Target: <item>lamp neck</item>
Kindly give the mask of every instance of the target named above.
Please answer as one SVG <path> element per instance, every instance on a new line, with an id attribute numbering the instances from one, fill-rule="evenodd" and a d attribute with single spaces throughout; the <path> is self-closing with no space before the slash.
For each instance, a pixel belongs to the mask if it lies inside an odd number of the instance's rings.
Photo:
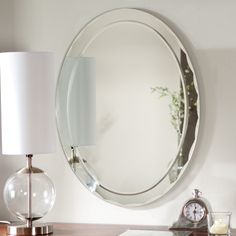
<path id="1" fill-rule="evenodd" d="M 32 182 L 31 178 L 32 166 L 32 159 L 33 155 L 32 154 L 28 154 L 26 155 L 27 161 L 27 168 L 29 172 L 28 175 L 28 215 L 26 223 L 28 228 L 32 228 Z"/>
<path id="2" fill-rule="evenodd" d="M 29 170 L 32 169 L 32 159 L 33 155 L 32 154 L 28 154 L 26 155 L 27 161 L 27 167 Z"/>

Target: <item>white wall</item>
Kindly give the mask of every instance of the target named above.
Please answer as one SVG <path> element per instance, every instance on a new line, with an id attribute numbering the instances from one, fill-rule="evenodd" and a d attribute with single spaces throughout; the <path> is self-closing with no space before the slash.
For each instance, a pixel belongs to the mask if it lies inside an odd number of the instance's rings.
<path id="1" fill-rule="evenodd" d="M 8 1 L 4 0 L 0 0 L 0 51 L 4 51 L 11 50 L 13 47 L 13 42 L 14 36 L 13 38 L 14 28 L 14 23 L 13 21 L 14 19 L 12 15 L 13 2 Z"/>
<path id="2" fill-rule="evenodd" d="M 48 172 L 56 185 L 57 193 L 57 200 L 54 208 L 44 220 L 67 222 L 116 223 L 133 224 L 148 224 L 169 225 L 177 218 L 183 202 L 189 197 L 193 188 L 199 188 L 211 203 L 214 210 L 224 211 L 228 210 L 233 212 L 232 226 L 236 227 L 236 147 L 235 143 L 236 137 L 236 111 L 235 105 L 236 95 L 235 91 L 236 83 L 235 75 L 236 71 L 236 30 L 235 26 L 236 18 L 235 12 L 236 6 L 235 0 L 178 0 L 174 1 L 168 0 L 72 0 L 0 0 L 0 50 L 48 50 L 56 53 L 57 72 L 69 44 L 84 24 L 97 15 L 107 10 L 123 7 L 132 7 L 148 9 L 158 13 L 178 34 L 189 50 L 197 71 L 201 100 L 201 122 L 199 138 L 192 165 L 182 179 L 170 193 L 149 209 L 135 210 L 125 209 L 105 203 L 88 192 L 80 183 L 72 172 L 67 164 L 58 141 L 58 153 L 47 158 L 43 156 L 35 157 L 35 164 Z M 0 191 L 1 193 L 6 178 L 16 170 L 24 165 L 24 158 L 11 158 L 1 157 L 0 162 Z M 10 217 L 3 203 L 3 198 L 0 194 L 0 219 L 9 219 Z"/>

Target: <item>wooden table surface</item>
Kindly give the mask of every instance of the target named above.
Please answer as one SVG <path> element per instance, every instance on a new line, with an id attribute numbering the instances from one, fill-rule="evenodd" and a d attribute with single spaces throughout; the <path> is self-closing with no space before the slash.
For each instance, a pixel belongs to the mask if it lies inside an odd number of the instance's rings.
<path id="1" fill-rule="evenodd" d="M 53 223 L 54 228 L 54 232 L 51 236 L 117 236 L 122 233 L 130 229 L 150 230 L 167 231 L 168 231 L 168 227 L 166 226 L 148 226 L 120 225 L 114 225 L 108 224 L 110 225 L 100 224 L 84 224 L 62 223 Z M 6 231 L 7 225 L 1 224 L 0 225 L 0 236 L 4 236 L 6 235 Z M 205 233 L 193 232 L 189 232 L 189 236 L 206 236 L 209 234 Z M 235 230 L 231 230 L 231 236 L 236 236 L 236 232 Z M 178 230 L 178 233 L 173 235 L 179 236 L 181 235 L 181 231 L 179 232 Z"/>

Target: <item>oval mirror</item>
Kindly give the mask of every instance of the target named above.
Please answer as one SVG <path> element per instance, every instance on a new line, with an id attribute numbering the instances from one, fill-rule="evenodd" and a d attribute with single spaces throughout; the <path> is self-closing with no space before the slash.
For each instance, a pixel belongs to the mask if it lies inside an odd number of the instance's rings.
<path id="1" fill-rule="evenodd" d="M 149 203 L 161 197 L 177 182 L 189 163 L 196 140 L 199 121 L 199 98 L 195 74 L 187 52 L 177 37 L 166 24 L 154 16 L 144 11 L 133 9 L 119 9 L 102 14 L 87 24 L 72 42 L 62 64 L 57 89 L 57 121 L 59 134 L 62 146 L 69 164 L 82 183 L 92 192 L 98 196 L 112 203 L 124 206 L 137 206 Z"/>

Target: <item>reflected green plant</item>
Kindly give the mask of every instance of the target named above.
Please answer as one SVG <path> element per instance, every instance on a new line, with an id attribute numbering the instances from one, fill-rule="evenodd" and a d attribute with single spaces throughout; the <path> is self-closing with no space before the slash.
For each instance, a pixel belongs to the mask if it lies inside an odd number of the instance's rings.
<path id="1" fill-rule="evenodd" d="M 169 88 L 165 87 L 156 86 L 156 87 L 151 88 L 151 92 L 158 92 L 160 96 L 158 98 L 169 97 L 170 99 L 169 107 L 171 119 L 170 120 L 172 125 L 176 131 L 179 137 L 181 137 L 182 129 L 182 125 L 184 117 L 184 105 L 183 92 L 180 90 L 179 92 L 175 91 L 171 91 Z"/>

